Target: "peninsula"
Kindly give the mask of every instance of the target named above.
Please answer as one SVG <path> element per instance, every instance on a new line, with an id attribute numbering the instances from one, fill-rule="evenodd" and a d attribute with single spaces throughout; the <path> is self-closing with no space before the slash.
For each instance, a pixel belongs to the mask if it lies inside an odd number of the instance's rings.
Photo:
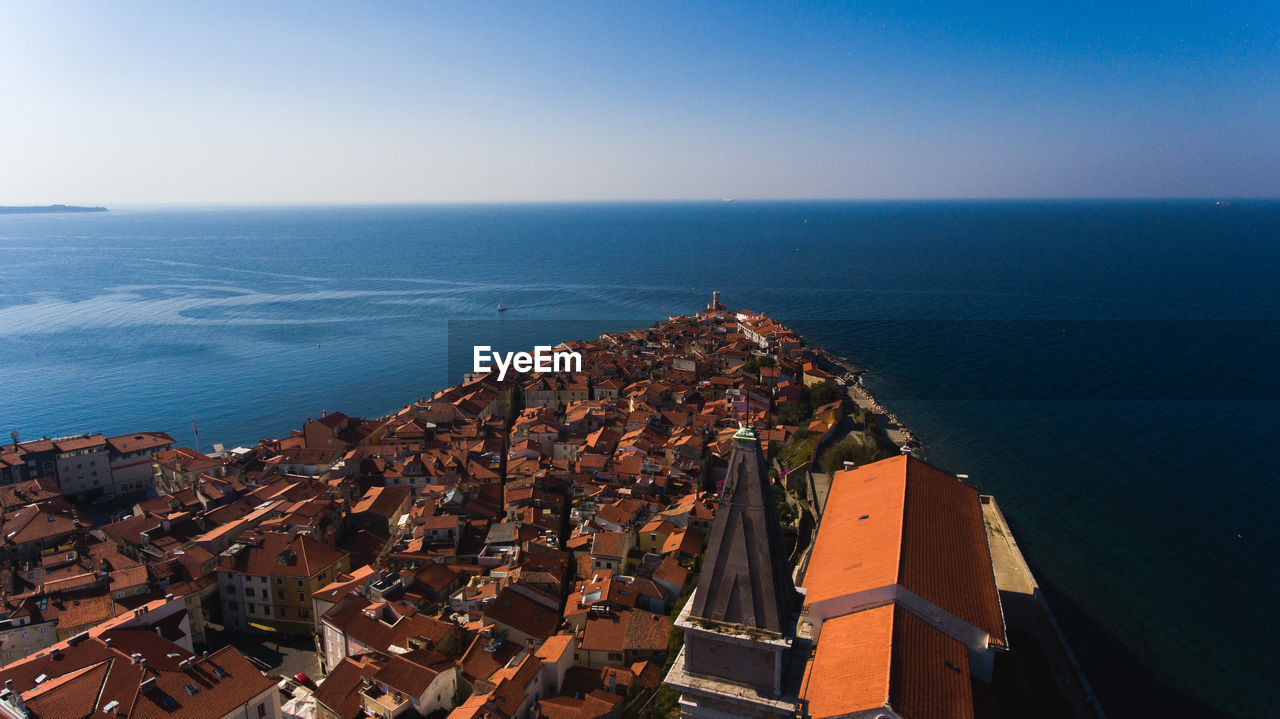
<path id="1" fill-rule="evenodd" d="M 377 419 L 325 410 L 285 436 L 230 450 L 182 447 L 166 432 L 43 438 L 0 446 L 3 578 L 0 588 L 0 714 L 49 717 L 83 696 L 130 717 L 156 703 L 175 716 L 374 716 L 635 718 L 770 716 L 807 719 L 882 713 L 905 717 L 1094 716 L 1097 708 L 1056 631 L 996 504 L 965 481 L 918 458 L 922 444 L 857 385 L 857 373 L 763 313 L 727 310 L 716 293 L 704 309 L 638 329 L 558 344 L 581 359 L 555 372 L 515 363 L 508 372 L 472 371 L 461 382 Z"/>
<path id="2" fill-rule="evenodd" d="M 42 214 L 65 213 L 107 212 L 109 208 L 98 206 L 79 206 L 60 204 L 41 206 L 0 206 L 0 214 Z"/>

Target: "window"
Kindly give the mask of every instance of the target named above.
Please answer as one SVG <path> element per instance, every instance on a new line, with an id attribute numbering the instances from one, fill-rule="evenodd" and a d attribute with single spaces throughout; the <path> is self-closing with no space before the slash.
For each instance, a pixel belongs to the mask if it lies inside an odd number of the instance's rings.
<path id="1" fill-rule="evenodd" d="M 278 590 L 278 597 L 281 601 L 285 599 L 285 591 L 281 589 L 282 590 Z"/>
<path id="2" fill-rule="evenodd" d="M 259 719 L 262 719 L 266 714 L 266 708 L 265 703 L 260 703 L 257 707 L 257 715 Z"/>
<path id="3" fill-rule="evenodd" d="M 620 653 L 614 652 L 610 652 L 607 657 L 611 660 L 621 660 L 623 655 Z"/>
<path id="4" fill-rule="evenodd" d="M 304 619 L 309 617 L 309 611 L 304 609 L 299 609 L 298 612 L 299 617 Z"/>
<path id="5" fill-rule="evenodd" d="M 249 614 L 255 614 L 254 604 L 247 604 L 247 609 Z"/>
<path id="6" fill-rule="evenodd" d="M 255 596 L 255 590 L 251 587 L 246 587 L 244 591 L 246 596 Z"/>
<path id="7" fill-rule="evenodd" d="M 301 601 L 305 601 L 305 595 L 303 592 L 299 592 L 298 595 L 298 599 L 301 603 Z"/>
<path id="8" fill-rule="evenodd" d="M 303 582 L 300 578 L 298 581 L 297 579 L 297 585 L 298 587 L 302 587 L 303 586 Z"/>
<path id="9" fill-rule="evenodd" d="M 282 585 L 283 583 L 283 578 L 277 576 L 276 581 L 277 585 Z"/>

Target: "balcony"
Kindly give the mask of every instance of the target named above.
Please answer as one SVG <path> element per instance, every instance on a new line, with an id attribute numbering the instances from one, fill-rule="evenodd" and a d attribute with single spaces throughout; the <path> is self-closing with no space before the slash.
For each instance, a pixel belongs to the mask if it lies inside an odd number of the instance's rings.
<path id="1" fill-rule="evenodd" d="M 369 683 L 361 690 L 362 704 L 363 708 L 373 714 L 388 719 L 392 719 L 406 712 L 409 708 L 408 698 L 401 692 L 392 690 L 377 683 Z"/>

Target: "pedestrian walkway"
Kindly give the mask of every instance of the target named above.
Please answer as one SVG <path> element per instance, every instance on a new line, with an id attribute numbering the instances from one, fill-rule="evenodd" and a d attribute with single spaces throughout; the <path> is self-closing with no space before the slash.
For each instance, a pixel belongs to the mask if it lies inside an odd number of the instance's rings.
<path id="1" fill-rule="evenodd" d="M 1042 597 L 1037 584 L 994 498 L 984 495 L 982 508 L 997 587 L 1000 593 L 1008 632 L 1030 637 L 1042 652 L 1052 674 L 1052 680 L 1076 717 L 1083 719 L 1105 719 L 1105 715 L 1094 699 L 1089 685 Z M 1021 648 L 1011 641 L 1010 650 L 1015 656 Z M 1020 651 L 1027 652 L 1032 648 L 1024 647 Z"/>

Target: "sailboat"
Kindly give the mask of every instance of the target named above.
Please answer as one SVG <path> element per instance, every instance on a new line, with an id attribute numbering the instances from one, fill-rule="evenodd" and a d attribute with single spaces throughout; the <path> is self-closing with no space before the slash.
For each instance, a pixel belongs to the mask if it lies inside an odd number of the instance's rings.
<path id="1" fill-rule="evenodd" d="M 500 301 L 496 310 L 500 313 L 506 312 L 508 308 L 504 306 L 503 306 L 501 302 Z"/>

